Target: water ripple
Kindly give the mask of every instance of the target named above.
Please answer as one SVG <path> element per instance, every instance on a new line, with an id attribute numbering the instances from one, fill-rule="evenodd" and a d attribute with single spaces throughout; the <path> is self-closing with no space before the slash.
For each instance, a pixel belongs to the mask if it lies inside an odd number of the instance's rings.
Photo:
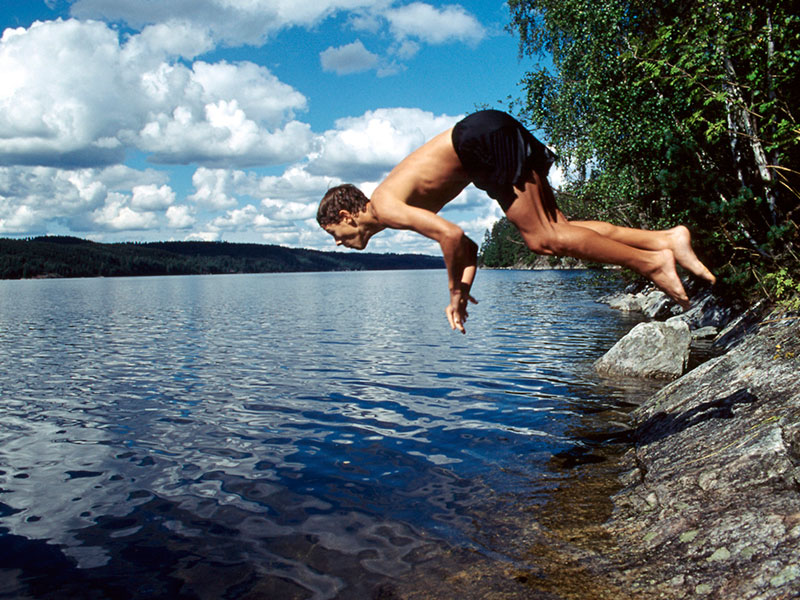
<path id="1" fill-rule="evenodd" d="M 569 429 L 585 408 L 609 405 L 585 367 L 611 343 L 625 323 L 595 302 L 588 274 L 481 272 L 467 337 L 451 334 L 440 313 L 446 299 L 443 271 L 0 282 L 0 346 L 4 368 L 0 388 L 0 553 L 11 544 L 28 548 L 21 556 L 28 583 L 19 582 L 15 594 L 27 595 L 33 581 L 40 597 L 78 597 L 87 586 L 114 597 L 221 597 L 233 589 L 264 597 L 363 598 L 382 577 L 400 577 L 414 565 L 453 545 L 503 553 L 503 547 L 486 547 L 486 531 L 476 531 L 476 519 L 499 495 L 524 490 L 534 495 L 548 458 L 576 444 Z M 33 555 L 57 551 L 64 575 L 34 574 Z"/>

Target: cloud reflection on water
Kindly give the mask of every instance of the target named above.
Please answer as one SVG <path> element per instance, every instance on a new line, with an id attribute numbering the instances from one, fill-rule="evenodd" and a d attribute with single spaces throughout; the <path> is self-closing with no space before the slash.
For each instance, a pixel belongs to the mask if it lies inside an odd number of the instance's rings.
<path id="1" fill-rule="evenodd" d="M 11 534 L 56 545 L 83 570 L 102 573 L 102 567 L 139 577 L 145 571 L 166 586 L 174 577 L 190 588 L 211 573 L 232 585 L 273 586 L 284 580 L 323 599 L 382 577 L 400 577 L 412 564 L 448 545 L 474 546 L 474 518 L 499 495 L 527 486 L 532 490 L 548 456 L 570 444 L 567 434 L 576 393 L 592 400 L 592 383 L 583 381 L 575 366 L 588 362 L 613 335 L 613 318 L 574 283 L 582 274 L 481 272 L 480 298 L 465 337 L 451 334 L 441 314 L 443 272 L 428 272 L 364 273 L 5 282 L 0 287 L 0 342 L 7 371 L 1 384 L 0 465 L 4 506 L 0 526 Z M 138 544 L 164 554 L 161 566 L 142 566 L 130 551 Z M 205 573 L 189 556 L 209 564 Z M 579 309 L 583 330 L 573 327 Z"/>

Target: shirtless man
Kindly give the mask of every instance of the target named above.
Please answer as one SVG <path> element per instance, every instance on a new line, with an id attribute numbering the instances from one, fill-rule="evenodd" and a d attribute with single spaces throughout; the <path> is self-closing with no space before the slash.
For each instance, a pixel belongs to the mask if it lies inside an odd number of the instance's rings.
<path id="1" fill-rule="evenodd" d="M 485 191 L 500 204 L 507 217 L 519 230 L 527 246 L 537 254 L 567 256 L 626 267 L 648 278 L 685 309 L 690 303 L 676 271 L 676 262 L 695 275 L 713 283 L 716 277 L 699 261 L 692 249 L 689 230 L 682 226 L 662 231 L 651 231 L 621 227 L 598 221 L 568 221 L 558 208 L 546 176 L 556 156 L 513 118 L 500 111 L 489 110 L 474 113 L 424 144 L 398 164 L 368 198 L 354 186 L 347 184 L 329 189 L 320 203 L 317 219 L 322 228 L 333 236 L 337 244 L 364 250 L 372 236 L 386 228 L 413 230 L 438 242 L 442 250 L 449 280 L 450 301 L 445 311 L 451 328 L 464 333 L 468 302 L 476 302 L 470 291 L 476 272 L 478 246 L 457 226 L 436 214 L 471 182 Z"/>

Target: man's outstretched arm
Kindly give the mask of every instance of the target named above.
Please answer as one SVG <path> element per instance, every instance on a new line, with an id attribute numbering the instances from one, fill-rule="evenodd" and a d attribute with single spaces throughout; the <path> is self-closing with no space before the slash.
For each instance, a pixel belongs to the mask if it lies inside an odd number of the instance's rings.
<path id="1" fill-rule="evenodd" d="M 464 324 L 468 316 L 467 307 L 468 302 L 478 303 L 470 294 L 471 287 L 477 270 L 477 260 L 478 246 L 461 231 L 461 237 L 456 242 L 458 248 L 453 259 L 453 265 L 463 265 L 460 277 L 457 273 L 459 266 L 453 268 L 454 273 L 451 274 L 450 263 L 447 258 L 447 254 L 444 246 L 442 246 L 445 262 L 448 267 L 448 273 L 450 293 L 450 303 L 446 309 L 446 314 L 451 327 L 465 333 Z M 460 254 L 467 256 L 465 261 L 455 257 Z"/>
<path id="2" fill-rule="evenodd" d="M 469 294 L 476 272 L 478 245 L 466 236 L 461 228 L 432 212 L 402 203 L 384 199 L 377 202 L 373 199 L 373 205 L 378 220 L 387 227 L 397 229 L 412 230 L 438 242 L 441 247 L 448 274 L 448 282 L 450 297 L 450 303 L 445 311 L 451 327 L 465 333 L 464 324 L 467 317 L 466 305 L 468 301 L 476 302 Z"/>

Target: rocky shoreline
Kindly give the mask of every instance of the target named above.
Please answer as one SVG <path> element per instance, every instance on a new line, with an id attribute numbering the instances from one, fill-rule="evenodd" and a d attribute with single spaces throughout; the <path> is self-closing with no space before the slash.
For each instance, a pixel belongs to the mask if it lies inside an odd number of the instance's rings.
<path id="1" fill-rule="evenodd" d="M 800 317 L 758 305 L 744 312 L 707 292 L 698 294 L 690 311 L 673 317 L 673 309 L 660 292 L 633 291 L 604 301 L 623 310 L 639 310 L 653 320 L 649 331 L 626 349 L 629 360 L 654 354 L 656 332 L 665 328 L 684 331 L 677 345 L 690 354 L 702 339 L 716 356 L 675 379 L 633 411 L 633 445 L 623 457 L 622 489 L 612 496 L 614 509 L 602 529 L 613 541 L 604 575 L 633 597 L 660 598 L 699 598 L 779 600 L 800 597 Z M 648 373 L 613 369 L 616 358 L 595 365 L 605 375 L 664 377 L 663 369 Z M 681 354 L 677 361 L 684 369 L 689 360 Z M 665 353 L 676 352 L 674 345 Z"/>
<path id="2" fill-rule="evenodd" d="M 633 390 L 617 408 L 585 413 L 575 433 L 583 445 L 552 459 L 554 488 L 542 501 L 532 499 L 526 509 L 533 518 L 507 522 L 501 510 L 491 516 L 495 530 L 506 532 L 509 562 L 465 550 L 418 565 L 411 574 L 376 591 L 374 600 L 629 600 L 705 598 L 721 600 L 786 600 L 800 598 L 800 316 L 782 313 L 762 304 L 750 308 L 732 305 L 708 290 L 695 290 L 691 309 L 683 313 L 658 291 L 634 289 L 600 300 L 619 309 L 643 313 L 648 327 L 651 333 L 626 342 L 631 364 L 647 365 L 662 345 L 654 342 L 662 327 L 684 331 L 679 337 L 680 372 L 669 374 L 647 367 L 615 374 L 598 367 L 610 389 Z"/>

